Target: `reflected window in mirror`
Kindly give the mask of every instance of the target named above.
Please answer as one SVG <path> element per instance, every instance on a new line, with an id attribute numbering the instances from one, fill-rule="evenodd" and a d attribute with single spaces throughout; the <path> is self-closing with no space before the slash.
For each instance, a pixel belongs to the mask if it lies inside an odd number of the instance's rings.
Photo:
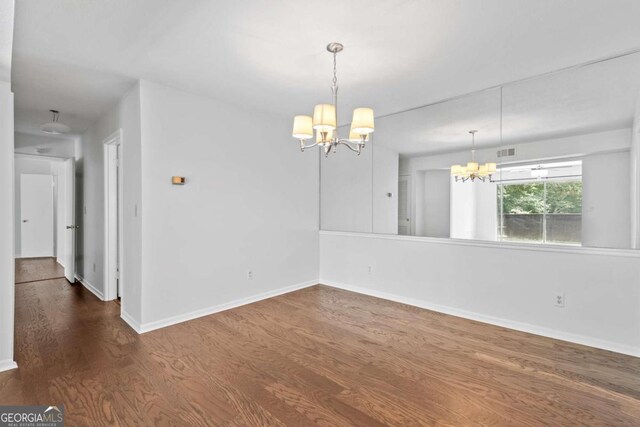
<path id="1" fill-rule="evenodd" d="M 582 161 L 540 164 L 501 169 L 501 178 L 497 181 L 498 240 L 503 241 L 550 244 L 582 245 Z"/>

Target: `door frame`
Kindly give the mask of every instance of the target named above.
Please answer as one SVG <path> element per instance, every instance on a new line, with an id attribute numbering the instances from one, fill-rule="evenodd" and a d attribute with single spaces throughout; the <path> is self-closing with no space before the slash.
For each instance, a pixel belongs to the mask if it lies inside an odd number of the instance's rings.
<path id="1" fill-rule="evenodd" d="M 73 157 L 60 157 L 26 153 L 20 153 L 16 152 L 14 155 L 14 164 L 16 159 L 22 158 L 26 159 L 43 160 L 49 161 L 53 163 L 63 164 L 67 159 L 76 159 Z M 54 199 L 54 251 L 56 262 L 60 263 L 60 256 L 57 252 L 56 241 L 62 237 L 58 235 L 58 222 L 60 211 L 60 206 L 56 206 L 58 201 Z M 59 176 L 52 173 L 55 191 L 54 194 L 60 190 Z M 15 247 L 15 228 L 19 225 L 14 219 L 14 249 Z M 17 197 L 15 196 L 17 184 L 14 182 L 14 203 Z M 18 257 L 14 252 L 14 259 L 24 258 L 21 253 Z M 14 205 L 14 215 L 16 210 Z"/>
<path id="2" fill-rule="evenodd" d="M 118 281 L 120 285 L 121 298 L 124 298 L 124 278 L 122 273 L 123 269 L 123 165 L 122 147 L 123 147 L 122 129 L 118 129 L 103 140 L 104 176 L 104 280 L 105 287 L 104 300 L 115 300 L 118 296 Z M 117 177 L 117 200 L 110 190 L 110 180 Z M 118 153 L 117 164 L 109 161 L 114 149 Z M 113 227 L 117 227 L 117 245 L 113 238 Z M 113 217 L 114 211 L 117 216 Z"/>

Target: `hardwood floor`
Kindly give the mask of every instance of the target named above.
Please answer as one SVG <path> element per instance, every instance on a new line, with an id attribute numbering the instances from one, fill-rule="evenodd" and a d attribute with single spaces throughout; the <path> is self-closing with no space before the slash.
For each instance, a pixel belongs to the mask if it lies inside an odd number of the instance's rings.
<path id="1" fill-rule="evenodd" d="M 317 286 L 138 336 L 119 317 L 120 306 L 114 302 L 102 302 L 80 285 L 57 279 L 19 284 L 16 288 L 16 357 L 20 369 L 0 373 L 0 404 L 64 404 L 68 425 L 216 425 L 220 426 L 259 425 L 354 425 L 369 426 L 390 425 L 640 425 L 640 359 L 500 328 L 323 286 Z"/>
<path id="2" fill-rule="evenodd" d="M 62 266 L 58 264 L 55 257 L 43 257 L 39 258 L 20 258 L 15 260 L 15 278 L 16 284 L 27 282 L 37 281 L 64 277 L 64 270 Z"/>

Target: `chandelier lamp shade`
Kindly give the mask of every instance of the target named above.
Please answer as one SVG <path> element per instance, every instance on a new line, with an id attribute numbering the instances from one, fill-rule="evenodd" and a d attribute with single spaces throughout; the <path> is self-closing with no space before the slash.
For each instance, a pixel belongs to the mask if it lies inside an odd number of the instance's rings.
<path id="1" fill-rule="evenodd" d="M 496 171 L 496 163 L 491 163 L 479 164 L 475 159 L 475 135 L 478 130 L 470 130 L 469 132 L 472 136 L 472 141 L 471 160 L 465 165 L 458 164 L 451 166 L 451 174 L 455 179 L 456 182 L 463 182 L 479 180 L 484 182 L 488 179 L 490 180 L 492 176 Z"/>
<path id="2" fill-rule="evenodd" d="M 301 151 L 318 145 L 327 157 L 330 152 L 336 153 L 338 145 L 344 146 L 359 155 L 369 140 L 369 136 L 374 130 L 374 111 L 370 108 L 362 107 L 354 109 L 348 139 L 340 138 L 338 130 L 339 125 L 337 120 L 338 92 L 336 58 L 338 53 L 344 49 L 343 45 L 339 43 L 330 43 L 327 47 L 328 51 L 333 54 L 333 83 L 332 88 L 333 104 L 319 104 L 315 106 L 312 116 L 298 115 L 294 117 L 292 136 L 299 141 Z M 306 142 L 309 140 L 313 141 L 315 131 L 315 142 Z"/>

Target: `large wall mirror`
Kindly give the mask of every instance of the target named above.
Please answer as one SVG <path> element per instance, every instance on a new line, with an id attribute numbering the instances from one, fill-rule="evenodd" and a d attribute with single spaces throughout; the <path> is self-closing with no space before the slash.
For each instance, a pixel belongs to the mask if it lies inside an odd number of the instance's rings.
<path id="1" fill-rule="evenodd" d="M 636 248 L 634 236 L 637 230 L 638 156 L 640 117 L 640 53 L 634 53 L 513 83 L 376 119 L 376 132 L 360 157 L 344 151 L 321 160 L 321 229 L 329 230 L 520 243 L 612 248 Z"/>

